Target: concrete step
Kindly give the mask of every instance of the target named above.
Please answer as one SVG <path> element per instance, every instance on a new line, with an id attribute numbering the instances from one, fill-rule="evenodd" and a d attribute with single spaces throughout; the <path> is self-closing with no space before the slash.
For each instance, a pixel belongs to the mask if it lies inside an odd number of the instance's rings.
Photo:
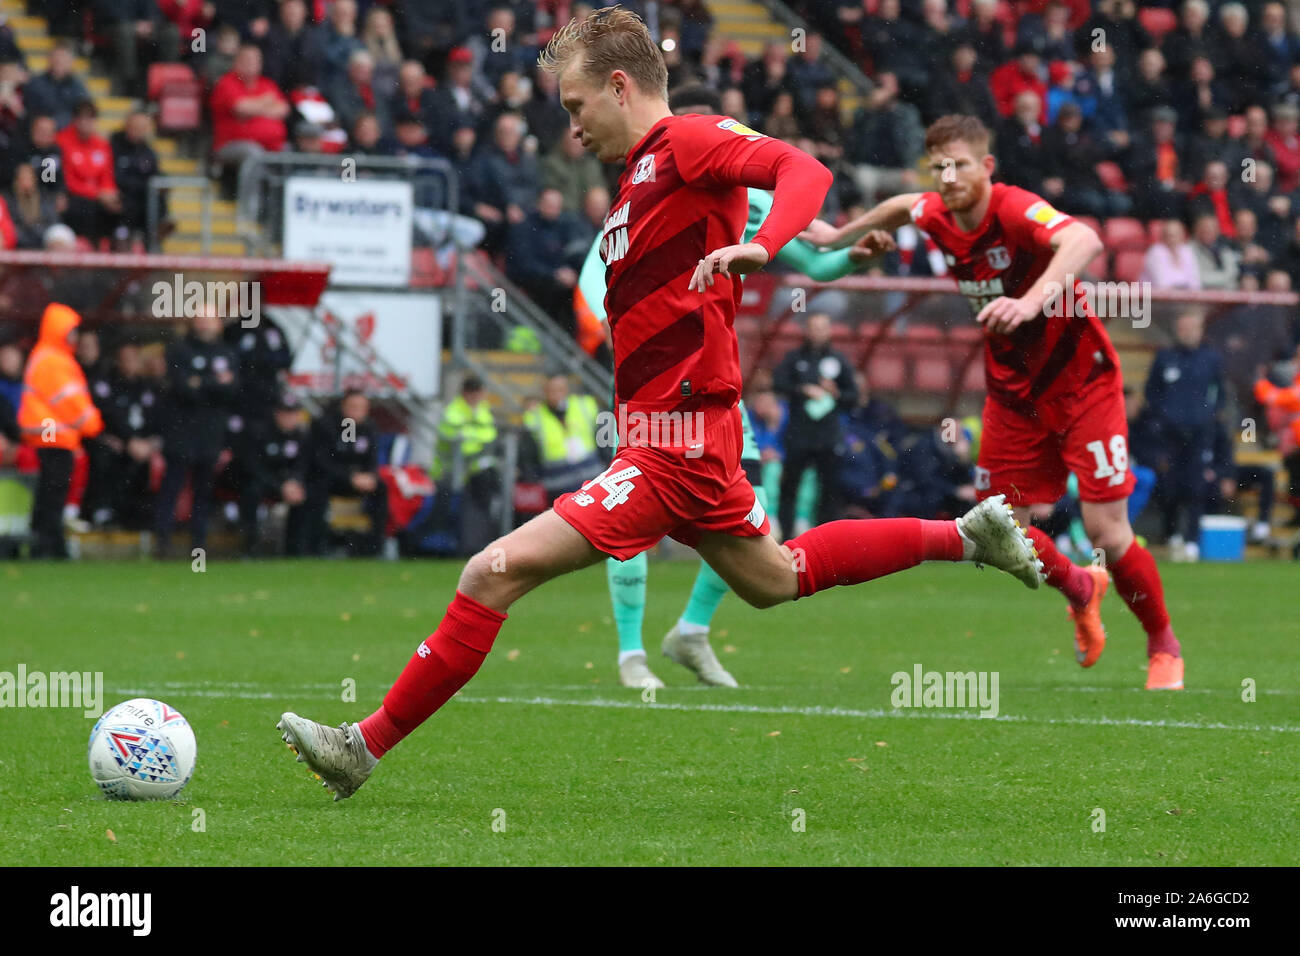
<path id="1" fill-rule="evenodd" d="M 28 72 L 33 75 L 47 71 L 49 67 L 49 58 L 47 52 L 43 51 L 26 56 Z M 83 57 L 75 57 L 73 63 L 73 72 L 84 79 L 91 73 L 91 66 L 89 60 Z"/>
<path id="2" fill-rule="evenodd" d="M 43 17 L 26 15 L 23 3 L 14 4 L 19 12 L 10 16 L 11 6 L 3 10 L 7 17 L 7 25 L 11 27 L 16 37 L 28 35 L 45 36 L 49 33 L 47 20 Z"/>
<path id="3" fill-rule="evenodd" d="M 200 240 L 196 238 L 168 238 L 163 241 L 163 253 L 173 255 L 200 255 L 205 254 L 202 249 Z M 246 255 L 244 244 L 239 241 L 214 239 L 209 250 L 206 254 L 213 256 L 227 256 L 242 257 Z"/>
<path id="4" fill-rule="evenodd" d="M 160 159 L 160 169 L 165 175 L 188 176 L 195 176 L 200 174 L 200 165 L 198 160 L 189 158 L 168 157 Z"/>
<path id="5" fill-rule="evenodd" d="M 729 39 L 755 38 L 769 42 L 774 41 L 785 41 L 791 38 L 790 29 L 782 24 L 769 21 L 752 21 L 747 19 L 725 20 L 720 19 L 713 28 Z"/>
<path id="6" fill-rule="evenodd" d="M 16 43 L 25 56 L 36 52 L 47 52 L 52 49 L 56 41 L 54 37 L 41 33 L 20 33 L 15 36 Z"/>
<path id="7" fill-rule="evenodd" d="M 100 114 L 101 121 L 109 117 L 124 116 L 137 106 L 138 101 L 131 97 L 111 96 L 96 96 L 95 102 Z"/>
<path id="8" fill-rule="evenodd" d="M 763 20 L 769 20 L 768 10 L 760 3 L 746 2 L 739 0 L 707 0 L 706 5 L 717 21 L 729 18 L 743 18 Z"/>
<path id="9" fill-rule="evenodd" d="M 176 222 L 176 229 L 171 235 L 182 238 L 197 238 L 202 236 L 202 218 L 194 215 L 177 216 L 173 207 L 172 214 Z M 232 237 L 239 234 L 234 219 L 219 219 L 214 217 L 210 227 L 212 237 Z"/>
<path id="10" fill-rule="evenodd" d="M 172 193 L 172 198 L 169 205 L 174 216 L 188 216 L 199 217 L 202 213 L 202 203 L 193 190 L 177 190 Z M 236 207 L 234 202 L 225 200 L 213 200 L 211 206 L 214 221 L 228 219 L 234 221 L 236 214 Z"/>

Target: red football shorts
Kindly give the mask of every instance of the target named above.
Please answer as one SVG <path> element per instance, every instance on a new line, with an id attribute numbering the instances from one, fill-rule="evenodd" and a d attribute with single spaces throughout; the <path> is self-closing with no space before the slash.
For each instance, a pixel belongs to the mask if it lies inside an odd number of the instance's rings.
<path id="1" fill-rule="evenodd" d="M 1011 505 L 1053 504 L 1066 493 L 1069 472 L 1077 475 L 1080 501 L 1100 503 L 1128 498 L 1136 482 L 1128 466 L 1128 434 L 1121 380 L 1118 374 L 1103 376 L 1081 392 L 1035 406 L 1035 416 L 1028 417 L 986 397 L 979 456 L 975 474 L 975 486 L 978 498 L 1003 493 Z"/>
<path id="2" fill-rule="evenodd" d="M 768 535 L 771 524 L 740 464 L 743 437 L 740 414 L 735 407 L 710 409 L 682 414 L 692 417 L 692 424 L 680 432 L 687 440 L 654 442 L 637 443 L 635 432 L 621 437 L 623 444 L 610 467 L 575 491 L 557 497 L 552 507 L 596 548 L 620 560 L 628 559 L 656 545 L 665 535 L 693 547 L 705 531 L 742 536 Z"/>

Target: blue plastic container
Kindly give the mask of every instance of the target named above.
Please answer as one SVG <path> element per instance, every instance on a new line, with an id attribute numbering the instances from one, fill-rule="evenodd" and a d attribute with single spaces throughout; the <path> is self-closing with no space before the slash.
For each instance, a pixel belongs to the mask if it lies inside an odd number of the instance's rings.
<path id="1" fill-rule="evenodd" d="M 1199 546 L 1201 561 L 1219 561 L 1238 562 L 1243 560 L 1245 553 L 1247 526 L 1247 520 L 1243 517 L 1214 515 L 1201 517 Z"/>

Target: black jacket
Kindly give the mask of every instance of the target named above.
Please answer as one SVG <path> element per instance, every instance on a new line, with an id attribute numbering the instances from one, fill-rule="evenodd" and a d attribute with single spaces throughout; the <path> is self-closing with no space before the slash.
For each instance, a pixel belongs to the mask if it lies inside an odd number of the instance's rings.
<path id="1" fill-rule="evenodd" d="M 236 320 L 228 324 L 223 335 L 224 341 L 238 356 L 240 389 L 234 409 L 248 421 L 269 419 L 280 391 L 280 373 L 291 367 L 292 355 L 284 335 L 278 325 L 266 315 L 262 315 L 254 328 L 243 328 L 242 323 Z"/>
<path id="2" fill-rule="evenodd" d="M 313 422 L 311 433 L 312 458 L 311 481 L 324 487 L 347 485 L 353 475 L 366 472 L 376 473 L 378 465 L 378 431 L 372 419 L 356 423 L 352 435 L 346 433 L 341 414 L 336 409 Z"/>
<path id="3" fill-rule="evenodd" d="M 99 408 L 105 424 L 104 433 L 126 441 L 132 438 L 153 436 L 159 434 L 160 397 L 154 383 L 142 377 L 126 378 L 115 372 L 106 375 L 89 377 L 88 383 L 95 405 Z"/>
<path id="4" fill-rule="evenodd" d="M 125 131 L 119 130 L 112 134 L 110 142 L 114 163 L 114 176 L 128 215 L 133 218 L 139 217 L 139 221 L 128 223 L 139 228 L 145 226 L 144 218 L 147 213 L 148 180 L 160 172 L 159 158 L 147 141 L 133 142 L 127 139 Z M 166 218 L 165 192 L 159 207 L 160 220 Z"/>
<path id="5" fill-rule="evenodd" d="M 815 348 L 806 342 L 788 353 L 774 372 L 774 390 L 789 401 L 789 413 L 785 441 L 787 452 L 792 448 L 833 448 L 841 442 L 840 413 L 857 406 L 857 394 L 852 365 L 842 353 L 830 346 Z M 823 379 L 833 380 L 840 393 L 834 408 L 816 420 L 810 416 L 807 406 L 809 400 L 801 392 L 802 386 L 819 383 Z"/>
<path id="6" fill-rule="evenodd" d="M 171 459 L 191 460 L 216 457 L 224 446 L 227 424 L 239 391 L 239 362 L 235 351 L 221 341 L 205 342 L 191 334 L 168 345 L 166 352 L 168 371 L 165 401 L 164 454 Z M 227 383 L 218 382 L 218 375 L 223 370 L 234 377 Z"/>
<path id="7" fill-rule="evenodd" d="M 283 431 L 273 421 L 254 423 L 244 434 L 240 458 L 245 477 L 259 488 L 266 490 L 277 489 L 287 481 L 294 480 L 306 486 L 312 465 L 311 432 L 307 425 L 303 424 L 289 431 Z"/>

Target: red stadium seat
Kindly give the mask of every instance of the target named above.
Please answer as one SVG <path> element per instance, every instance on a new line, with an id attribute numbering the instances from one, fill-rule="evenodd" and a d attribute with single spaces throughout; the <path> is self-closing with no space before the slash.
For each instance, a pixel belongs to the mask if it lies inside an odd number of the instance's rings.
<path id="1" fill-rule="evenodd" d="M 927 392 L 946 393 L 953 383 L 953 368 L 947 359 L 939 356 L 918 357 L 913 366 L 913 388 Z"/>
<path id="2" fill-rule="evenodd" d="M 1155 45 L 1159 45 L 1162 41 L 1163 37 L 1177 26 L 1177 14 L 1171 9 L 1159 7 L 1150 7 L 1142 6 L 1138 12 L 1138 20 L 1141 26 L 1150 34 Z"/>
<path id="3" fill-rule="evenodd" d="M 157 126 L 160 132 L 184 132 L 196 130 L 201 126 L 203 114 L 202 103 L 202 84 L 192 69 L 184 64 L 151 64 L 148 75 L 148 98 L 158 104 Z"/>
<path id="4" fill-rule="evenodd" d="M 1163 222 L 1157 219 L 1153 219 L 1147 223 L 1147 246 L 1160 241 Z"/>
<path id="5" fill-rule="evenodd" d="M 1134 218 L 1126 217 L 1112 217 L 1106 221 L 1102 238 L 1107 248 L 1112 252 L 1128 249 L 1145 249 L 1147 242 L 1147 232 L 1142 222 Z"/>
<path id="6" fill-rule="evenodd" d="M 906 339 L 916 342 L 930 342 L 941 341 L 944 337 L 943 330 L 933 325 L 917 324 L 908 326 L 905 332 Z"/>
<path id="7" fill-rule="evenodd" d="M 1105 189 L 1114 192 L 1127 193 L 1129 187 L 1123 172 L 1119 165 L 1112 161 L 1102 161 L 1095 166 L 1095 171 Z"/>
<path id="8" fill-rule="evenodd" d="M 972 317 L 971 323 L 954 326 L 949 332 L 950 340 L 955 344 L 959 344 L 964 348 L 968 349 L 976 343 L 983 340 L 983 329 L 975 324 Z"/>
<path id="9" fill-rule="evenodd" d="M 151 101 L 156 101 L 162 93 L 165 86 L 169 83 L 186 83 L 197 82 L 196 74 L 188 65 L 181 63 L 155 63 L 150 65 L 147 77 L 147 98 Z"/>
<path id="10" fill-rule="evenodd" d="M 1112 277 L 1115 281 L 1126 282 L 1137 282 L 1143 269 L 1145 251 L 1137 249 L 1125 249 L 1115 253 L 1112 273 Z"/>
<path id="11" fill-rule="evenodd" d="M 902 391 L 907 383 L 906 362 L 901 352 L 887 346 L 881 346 L 869 361 L 866 372 L 869 387 L 874 391 Z"/>

